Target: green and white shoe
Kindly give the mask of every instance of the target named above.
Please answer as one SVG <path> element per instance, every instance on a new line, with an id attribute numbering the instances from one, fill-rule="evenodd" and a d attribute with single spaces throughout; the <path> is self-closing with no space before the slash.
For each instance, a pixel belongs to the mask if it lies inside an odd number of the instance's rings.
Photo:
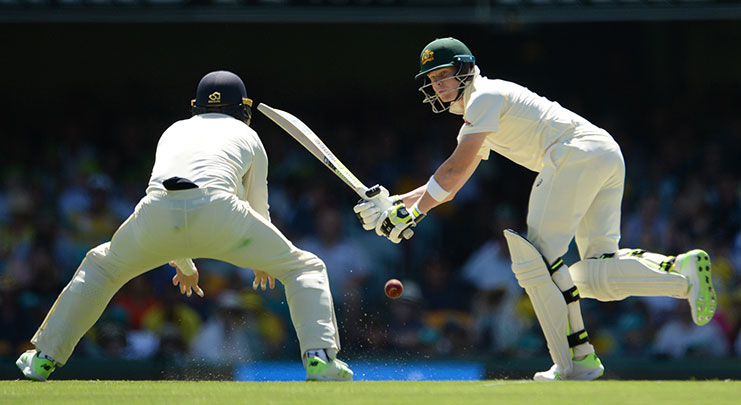
<path id="1" fill-rule="evenodd" d="M 37 381 L 47 381 L 48 377 L 55 369 L 55 364 L 50 360 L 43 358 L 39 358 L 37 350 L 28 350 L 19 357 L 16 362 L 17 367 L 20 369 L 26 378 Z"/>
<path id="2" fill-rule="evenodd" d="M 558 366 L 554 364 L 549 370 L 535 373 L 533 380 L 538 381 L 558 381 L 562 380 L 581 381 L 590 381 L 598 378 L 602 376 L 604 372 L 604 367 L 595 353 L 591 353 L 581 360 L 573 360 L 573 371 L 568 375 L 563 374 L 560 370 Z"/>
<path id="3" fill-rule="evenodd" d="M 688 299 L 691 310 L 692 319 L 696 324 L 701 326 L 707 324 L 712 319 L 717 307 L 717 298 L 716 293 L 713 287 L 711 274 L 712 270 L 710 257 L 704 250 L 696 249 L 689 252 L 678 255 L 674 267 L 669 271 L 674 271 L 686 277 L 689 283 L 688 292 Z"/>
<path id="4" fill-rule="evenodd" d="M 307 360 L 307 381 L 352 381 L 353 377 L 353 373 L 350 369 L 347 364 L 337 359 L 333 359 L 327 362 L 317 357 L 312 357 Z"/>

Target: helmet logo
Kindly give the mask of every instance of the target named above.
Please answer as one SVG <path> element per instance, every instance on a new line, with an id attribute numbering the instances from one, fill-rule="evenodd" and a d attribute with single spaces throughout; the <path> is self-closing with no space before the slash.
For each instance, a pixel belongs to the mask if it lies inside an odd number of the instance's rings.
<path id="1" fill-rule="evenodd" d="M 220 92 L 216 91 L 217 92 L 214 92 L 208 96 L 209 101 L 208 102 L 209 104 L 216 103 L 221 103 L 221 96 Z"/>
<path id="2" fill-rule="evenodd" d="M 423 53 L 421 59 L 421 61 L 422 65 L 426 64 L 426 63 L 434 60 L 434 52 L 428 49 L 426 49 Z"/>

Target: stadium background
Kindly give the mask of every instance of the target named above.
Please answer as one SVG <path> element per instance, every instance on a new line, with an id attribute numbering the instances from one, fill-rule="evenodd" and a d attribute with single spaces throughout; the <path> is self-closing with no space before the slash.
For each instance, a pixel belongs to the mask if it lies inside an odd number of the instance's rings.
<path id="1" fill-rule="evenodd" d="M 622 245 L 673 254 L 701 246 L 712 255 L 720 307 L 710 326 L 693 327 L 685 300 L 632 298 L 615 304 L 582 300 L 586 325 L 611 378 L 741 378 L 741 210 L 738 155 L 741 139 L 738 93 L 741 88 L 740 11 L 734 2 L 707 1 L 565 2 L 548 1 L 444 2 L 140 2 L 12 1 L 0 1 L 0 69 L 3 153 L 0 176 L 0 378 L 19 378 L 13 363 L 88 249 L 108 239 L 144 193 L 158 137 L 171 122 L 188 117 L 189 101 L 201 76 L 212 69 L 229 69 L 242 76 L 252 99 L 292 112 L 313 128 L 356 175 L 368 184 L 380 183 L 397 193 L 421 184 L 454 147 L 459 120 L 449 115 L 434 115 L 421 103 L 415 80 L 419 50 L 434 37 L 454 36 L 469 44 L 484 75 L 518 82 L 576 112 L 609 131 L 621 145 L 627 166 Z M 397 247 L 360 229 L 353 214 L 354 194 L 286 134 L 257 112 L 252 125 L 263 138 L 270 160 L 269 184 L 272 220 L 295 243 L 327 261 L 341 329 L 344 359 L 349 362 L 468 361 L 485 365 L 485 376 L 519 378 L 550 365 L 543 339 L 525 296 L 516 284 L 499 236 L 504 227 L 522 230 L 532 173 L 495 155 L 483 164 L 455 201 L 435 210 L 421 225 L 415 238 Z M 205 299 L 181 297 L 169 283 L 174 271 L 164 266 L 127 283 L 55 378 L 233 378 L 235 364 L 259 361 L 287 361 L 300 370 L 297 344 L 279 286 L 274 292 L 251 291 L 251 271 L 213 261 L 199 260 Z M 383 282 L 392 277 L 405 281 L 406 298 L 392 301 L 383 296 Z"/>

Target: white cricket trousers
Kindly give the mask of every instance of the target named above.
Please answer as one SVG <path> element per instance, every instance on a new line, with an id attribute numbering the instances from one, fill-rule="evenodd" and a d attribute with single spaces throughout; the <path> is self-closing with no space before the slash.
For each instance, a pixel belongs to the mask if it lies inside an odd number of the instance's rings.
<path id="1" fill-rule="evenodd" d="M 544 168 L 536 178 L 532 188 L 527 220 L 529 241 L 538 249 L 548 262 L 552 263 L 567 252 L 570 241 L 574 237 L 582 260 L 569 267 L 570 277 L 583 298 L 593 298 L 603 301 L 620 300 L 630 296 L 664 296 L 686 298 L 688 286 L 686 278 L 676 273 L 657 269 L 657 264 L 651 265 L 646 257 L 631 256 L 628 248 L 619 252 L 621 206 L 625 177 L 625 164 L 618 144 L 606 132 L 579 136 L 553 146 L 546 151 Z M 666 256 L 648 253 L 657 262 L 668 260 Z M 609 258 L 599 259 L 603 254 L 616 254 Z"/>
<path id="2" fill-rule="evenodd" d="M 567 252 L 569 244 L 574 237 L 582 259 L 617 252 L 620 235 L 621 206 L 625 176 L 625 165 L 619 146 L 607 133 L 583 134 L 548 148 L 544 157 L 544 167 L 535 180 L 532 186 L 527 217 L 528 239 L 551 264 Z"/>
<path id="3" fill-rule="evenodd" d="M 192 189 L 179 191 L 150 193 L 140 201 L 134 212 L 120 227 L 111 240 L 89 251 L 70 282 L 64 289 L 31 341 L 37 349 L 64 365 L 82 336 L 93 326 L 113 296 L 126 282 L 147 271 L 179 258 L 209 258 L 224 261 L 240 267 L 262 270 L 284 284 L 287 302 L 303 355 L 307 349 L 340 349 L 338 332 L 325 264 L 312 253 L 298 249 L 271 223 L 253 211 L 248 203 L 229 193 L 206 189 Z"/>

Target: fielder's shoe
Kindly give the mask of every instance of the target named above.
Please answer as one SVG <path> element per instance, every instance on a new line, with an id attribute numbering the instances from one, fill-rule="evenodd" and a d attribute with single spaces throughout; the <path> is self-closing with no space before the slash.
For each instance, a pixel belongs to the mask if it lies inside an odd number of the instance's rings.
<path id="1" fill-rule="evenodd" d="M 50 360 L 43 358 L 39 358 L 37 350 L 28 350 L 17 359 L 16 364 L 25 376 L 26 378 L 37 381 L 46 381 L 51 373 L 55 370 L 55 364 Z"/>
<path id="2" fill-rule="evenodd" d="M 307 381 L 351 381 L 353 377 L 353 372 L 349 368 L 347 364 L 337 359 L 333 359 L 327 362 L 318 357 L 312 357 L 307 360 Z"/>
<path id="3" fill-rule="evenodd" d="M 533 379 L 536 381 L 557 381 L 561 380 L 584 381 L 590 381 L 598 378 L 604 374 L 604 367 L 595 353 L 591 353 L 581 360 L 573 360 L 573 372 L 569 375 L 565 375 L 561 373 L 557 365 L 554 364 L 549 370 L 535 373 Z"/>
<path id="4" fill-rule="evenodd" d="M 672 270 L 686 277 L 689 283 L 688 292 L 688 298 L 693 321 L 698 325 L 705 325 L 712 319 L 717 307 L 717 300 L 716 293 L 713 287 L 711 275 L 711 262 L 709 256 L 704 250 L 696 249 L 678 256 Z"/>

